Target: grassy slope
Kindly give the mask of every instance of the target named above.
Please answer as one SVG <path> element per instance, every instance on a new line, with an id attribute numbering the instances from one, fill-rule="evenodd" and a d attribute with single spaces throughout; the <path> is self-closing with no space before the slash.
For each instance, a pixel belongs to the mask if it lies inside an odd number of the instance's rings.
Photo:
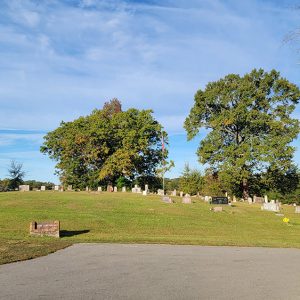
<path id="1" fill-rule="evenodd" d="M 40 256 L 65 247 L 76 242 L 111 242 L 134 243 L 155 243 L 215 245 L 261 246 L 278 247 L 300 247 L 300 216 L 295 214 L 293 207 L 283 206 L 283 212 L 291 221 L 291 226 L 282 223 L 282 217 L 278 217 L 274 213 L 261 211 L 259 205 L 250 205 L 243 203 L 237 203 L 235 207 L 226 206 L 222 213 L 214 213 L 209 210 L 210 206 L 195 198 L 193 205 L 181 204 L 179 196 L 175 199 L 178 203 L 170 204 L 162 203 L 159 196 L 144 196 L 128 193 L 107 193 L 45 192 L 13 192 L 9 193 L 0 193 L 0 264 L 8 262 Z M 51 220 L 61 220 L 61 228 L 63 235 L 62 239 L 32 237 L 28 236 L 30 220 L 40 221 Z"/>

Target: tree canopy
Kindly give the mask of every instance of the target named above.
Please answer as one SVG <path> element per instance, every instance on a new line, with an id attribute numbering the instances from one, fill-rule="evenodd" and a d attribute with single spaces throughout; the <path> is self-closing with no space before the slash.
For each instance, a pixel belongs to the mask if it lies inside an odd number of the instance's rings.
<path id="1" fill-rule="evenodd" d="M 122 112 L 121 104 L 116 98 L 105 104 L 102 110 L 95 109 L 89 116 L 81 117 L 71 122 L 62 122 L 59 127 L 45 136 L 41 152 L 47 154 L 53 159 L 57 161 L 56 169 L 64 184 L 71 184 L 75 187 L 81 188 L 88 185 L 92 187 L 97 185 L 101 182 L 110 182 L 115 183 L 119 177 L 124 177 L 133 179 L 139 176 L 154 176 L 156 169 L 161 163 L 163 156 L 167 157 L 167 151 L 162 151 L 161 141 L 162 127 L 152 116 L 152 110 L 139 110 L 132 108 Z M 167 133 L 163 132 L 164 140 L 167 141 Z"/>
<path id="2" fill-rule="evenodd" d="M 248 181 L 251 175 L 262 171 L 271 170 L 284 174 L 291 168 L 294 149 L 290 144 L 297 136 L 299 132 L 299 120 L 295 119 L 291 115 L 299 101 L 300 91 L 296 85 L 281 77 L 279 72 L 273 70 L 269 72 L 255 69 L 249 73 L 243 76 L 235 74 L 230 74 L 215 82 L 208 83 L 205 90 L 198 90 L 195 96 L 195 102 L 185 122 L 185 127 L 189 140 L 195 137 L 201 128 L 207 129 L 207 135 L 200 143 L 197 154 L 201 163 L 210 165 L 215 172 L 226 181 L 240 186 L 244 197 L 248 197 Z"/>

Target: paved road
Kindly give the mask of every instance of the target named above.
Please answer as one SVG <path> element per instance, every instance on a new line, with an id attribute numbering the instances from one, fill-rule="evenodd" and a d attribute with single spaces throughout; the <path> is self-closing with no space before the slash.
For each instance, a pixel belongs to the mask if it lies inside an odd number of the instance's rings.
<path id="1" fill-rule="evenodd" d="M 0 266 L 0 299 L 148 299 L 300 299 L 300 250 L 288 249 L 217 247 L 154 245 L 83 244 L 77 244 L 48 256 L 26 261 Z"/>

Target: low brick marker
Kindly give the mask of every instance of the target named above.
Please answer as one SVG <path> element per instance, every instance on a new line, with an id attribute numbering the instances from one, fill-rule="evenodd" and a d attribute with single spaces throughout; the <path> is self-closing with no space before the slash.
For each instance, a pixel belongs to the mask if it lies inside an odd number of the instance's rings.
<path id="1" fill-rule="evenodd" d="M 37 236 L 48 236 L 60 238 L 60 222 L 56 220 L 57 221 L 50 222 L 38 223 L 34 221 L 30 223 L 30 235 Z"/>

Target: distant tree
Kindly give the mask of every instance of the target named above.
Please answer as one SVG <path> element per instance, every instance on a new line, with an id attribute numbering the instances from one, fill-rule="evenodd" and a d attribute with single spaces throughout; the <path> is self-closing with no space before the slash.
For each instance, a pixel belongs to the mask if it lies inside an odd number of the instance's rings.
<path id="1" fill-rule="evenodd" d="M 10 179 L 6 178 L 1 180 L 0 181 L 0 192 L 5 192 L 9 191 Z"/>
<path id="2" fill-rule="evenodd" d="M 65 185 L 71 184 L 75 187 L 80 188 L 87 186 L 96 186 L 101 183 L 105 182 L 116 183 L 117 178 L 124 177 L 131 181 L 140 176 L 154 176 L 162 160 L 167 157 L 168 151 L 162 151 L 161 138 L 162 126 L 153 118 L 151 110 L 139 110 L 131 108 L 126 111 L 122 111 L 121 104 L 116 98 L 110 102 L 105 104 L 102 110 L 95 110 L 89 115 L 85 117 L 81 117 L 71 122 L 62 122 L 59 127 L 45 136 L 43 145 L 41 151 L 57 161 L 56 170 Z M 167 143 L 167 135 L 165 132 L 166 139 Z"/>
<path id="3" fill-rule="evenodd" d="M 203 185 L 204 181 L 203 182 L 203 177 L 200 171 L 196 169 L 191 169 L 188 164 L 185 164 L 185 166 L 182 175 L 179 180 L 179 189 L 185 193 L 190 193 L 188 194 L 194 195 L 201 191 L 203 189 Z"/>
<path id="4" fill-rule="evenodd" d="M 55 183 L 49 182 L 45 182 L 33 180 L 27 180 L 22 183 L 24 184 L 29 185 L 31 190 L 35 188 L 38 189 L 40 189 L 41 186 L 45 186 L 46 190 L 51 190 L 53 188 L 54 184 Z"/>
<path id="5" fill-rule="evenodd" d="M 283 174 L 291 167 L 293 154 L 295 149 L 290 144 L 297 136 L 299 132 L 299 120 L 290 117 L 299 101 L 300 91 L 298 87 L 280 76 L 279 72 L 273 70 L 269 72 L 256 69 L 242 77 L 235 74 L 231 74 L 215 82 L 208 83 L 204 91 L 200 90 L 195 94 L 195 103 L 188 117 L 185 121 L 185 126 L 189 140 L 195 137 L 201 128 L 208 129 L 207 135 L 200 143 L 198 151 L 199 161 L 210 165 L 214 171 L 219 174 L 220 179 L 239 186 L 244 198 L 249 197 L 249 180 L 253 174 L 262 172 L 268 169 L 277 170 Z"/>
<path id="6" fill-rule="evenodd" d="M 25 175 L 25 173 L 23 170 L 23 164 L 21 163 L 17 163 L 16 161 L 12 160 L 8 169 L 9 179 L 10 180 L 9 185 L 9 189 L 15 189 L 19 187 L 19 185 L 23 183 L 23 179 Z"/>

